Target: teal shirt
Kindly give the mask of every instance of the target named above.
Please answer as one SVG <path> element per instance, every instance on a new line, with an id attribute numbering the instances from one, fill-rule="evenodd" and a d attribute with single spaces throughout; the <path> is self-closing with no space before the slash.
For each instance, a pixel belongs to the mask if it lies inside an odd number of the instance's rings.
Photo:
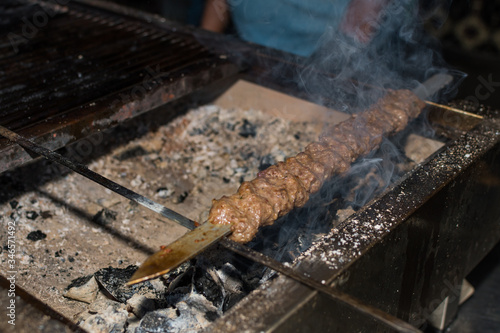
<path id="1" fill-rule="evenodd" d="M 231 10 L 234 24 L 241 39 L 302 56 L 309 56 L 316 48 L 319 39 L 329 27 L 337 29 L 346 8 L 350 0 L 228 0 Z"/>

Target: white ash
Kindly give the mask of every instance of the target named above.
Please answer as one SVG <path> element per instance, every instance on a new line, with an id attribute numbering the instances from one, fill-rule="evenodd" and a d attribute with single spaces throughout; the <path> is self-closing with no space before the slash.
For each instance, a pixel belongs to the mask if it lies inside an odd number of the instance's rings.
<path id="1" fill-rule="evenodd" d="M 147 312 L 155 310 L 156 306 L 155 301 L 140 294 L 134 294 L 131 298 L 127 300 L 126 305 L 127 303 L 127 310 L 133 313 L 136 317 L 140 318 L 144 317 Z"/>
<path id="2" fill-rule="evenodd" d="M 96 299 L 98 291 L 99 291 L 99 287 L 95 278 L 96 277 L 91 277 L 86 283 L 80 286 L 71 287 L 63 293 L 63 296 L 75 300 L 87 303 L 92 303 Z"/>
<path id="3" fill-rule="evenodd" d="M 269 115 L 258 110 L 226 109 L 213 105 L 209 105 L 194 109 L 153 131 L 114 150 L 109 154 L 92 162 L 90 168 L 153 199 L 201 223 L 210 208 L 212 199 L 234 192 L 242 181 L 254 178 L 260 170 L 296 154 L 303 150 L 307 144 L 317 139 L 318 124 L 287 120 Z M 74 179 L 74 175 L 68 175 L 71 183 Z"/>
<path id="4" fill-rule="evenodd" d="M 175 121 L 171 124 L 158 130 L 154 135 L 160 136 L 163 141 L 163 145 L 157 155 L 159 157 L 154 162 L 162 167 L 166 164 L 179 170 L 197 185 L 207 177 L 212 177 L 238 183 L 241 177 L 248 179 L 255 177 L 262 159 L 274 162 L 283 161 L 286 157 L 297 153 L 303 149 L 307 143 L 313 141 L 316 137 L 315 127 L 307 123 L 297 123 L 270 116 L 255 110 L 246 110 L 236 109 L 228 110 L 212 105 L 193 110 L 184 117 Z"/>
<path id="5" fill-rule="evenodd" d="M 124 332 L 127 324 L 128 313 L 123 304 L 109 300 L 101 300 L 100 302 L 91 304 L 93 307 L 89 309 L 89 313 L 94 313 L 87 317 L 80 325 L 86 331 L 98 333 L 108 333 L 113 332 L 115 333 Z"/>

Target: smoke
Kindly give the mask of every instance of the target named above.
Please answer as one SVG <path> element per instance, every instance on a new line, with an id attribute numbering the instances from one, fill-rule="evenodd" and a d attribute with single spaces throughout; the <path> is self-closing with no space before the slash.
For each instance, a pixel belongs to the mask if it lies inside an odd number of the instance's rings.
<path id="1" fill-rule="evenodd" d="M 423 14 L 425 18 L 432 9 L 428 5 L 423 13 L 417 1 L 403 0 L 401 1 L 391 1 L 381 12 L 377 19 L 371 23 L 374 33 L 370 42 L 366 43 L 360 42 L 355 38 L 347 35 L 337 27 L 329 27 L 318 42 L 318 47 L 312 56 L 307 59 L 305 68 L 297 71 L 297 83 L 300 88 L 306 91 L 314 98 L 322 96 L 315 101 L 351 113 L 356 107 L 364 108 L 371 104 L 384 93 L 384 89 L 414 88 L 421 82 L 437 73 L 451 71 L 455 77 L 463 77 L 462 73 L 450 70 L 439 53 L 439 44 L 426 33 L 423 27 Z"/>
<path id="2" fill-rule="evenodd" d="M 376 19 L 369 23 L 373 33 L 369 42 L 362 42 L 348 35 L 336 25 L 330 24 L 318 41 L 314 53 L 306 58 L 297 55 L 277 52 L 273 50 L 260 48 L 249 50 L 247 45 L 232 44 L 228 45 L 213 39 L 212 35 L 198 34 L 198 39 L 209 47 L 226 53 L 241 66 L 257 67 L 262 75 L 262 82 L 265 86 L 271 79 L 283 87 L 297 88 L 308 95 L 308 99 L 318 104 L 349 113 L 360 112 L 383 96 L 387 89 L 414 89 L 427 79 L 438 73 L 449 73 L 455 77 L 455 82 L 436 98 L 451 97 L 464 74 L 449 68 L 440 55 L 439 44 L 424 31 L 423 22 L 440 7 L 442 13 L 442 1 L 428 0 L 422 8 L 422 1 L 406 0 L 388 2 Z M 329 232 L 340 210 L 355 211 L 382 193 L 407 171 L 408 159 L 402 152 L 405 132 L 394 138 L 385 140 L 380 148 L 355 162 L 347 174 L 333 179 L 322 187 L 319 193 L 312 195 L 307 205 L 293 211 L 270 226 L 262 228 L 256 238 L 247 245 L 280 261 L 290 262 L 323 234 Z M 427 136 L 432 135 L 432 130 L 425 119 L 412 125 L 412 131 Z M 245 1 L 232 1 L 231 6 L 242 6 Z"/>
<path id="3" fill-rule="evenodd" d="M 317 49 L 296 72 L 296 83 L 301 90 L 306 91 L 311 99 L 320 104 L 349 113 L 361 112 L 385 94 L 386 89 L 414 89 L 424 81 L 437 73 L 450 73 L 458 80 L 439 97 L 450 96 L 464 74 L 449 68 L 440 55 L 438 43 L 428 36 L 423 28 L 422 15 L 417 1 L 392 1 L 372 24 L 376 31 L 369 43 L 364 43 L 348 36 L 336 27 L 329 27 L 318 42 Z M 271 227 L 265 228 L 251 245 L 278 260 L 291 261 L 302 251 L 309 247 L 319 235 L 331 231 L 331 222 L 336 220 L 336 213 L 341 210 L 356 211 L 381 194 L 414 165 L 402 152 L 405 138 L 410 130 L 406 130 L 395 137 L 384 140 L 379 149 L 359 159 L 351 167 L 347 174 L 335 178 L 323 186 L 320 192 L 312 196 L 305 207 L 297 209 Z M 425 119 L 413 123 L 411 131 L 427 136 L 432 135 L 433 131 Z M 425 13 L 432 12 L 432 7 L 428 6 Z M 274 68 L 275 73 L 283 68 Z"/>

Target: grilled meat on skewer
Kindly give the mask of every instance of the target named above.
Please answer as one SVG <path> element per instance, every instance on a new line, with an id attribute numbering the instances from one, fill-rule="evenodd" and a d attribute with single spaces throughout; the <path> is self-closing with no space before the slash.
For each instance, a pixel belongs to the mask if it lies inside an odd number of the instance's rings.
<path id="1" fill-rule="evenodd" d="M 236 241 L 246 243 L 254 237 L 259 227 L 272 224 L 278 218 L 286 214 L 296 207 L 302 207 L 309 198 L 310 194 L 317 192 L 322 184 L 330 177 L 345 172 L 355 160 L 378 147 L 384 137 L 403 130 L 410 121 L 418 116 L 426 104 L 409 90 L 388 91 L 390 92 L 367 110 L 341 123 L 326 129 L 317 142 L 310 143 L 304 151 L 260 172 L 254 180 L 243 182 L 236 193 L 230 196 L 224 196 L 218 200 L 214 200 L 209 215 L 208 221 L 214 224 L 231 224 L 232 233 L 231 238 Z"/>

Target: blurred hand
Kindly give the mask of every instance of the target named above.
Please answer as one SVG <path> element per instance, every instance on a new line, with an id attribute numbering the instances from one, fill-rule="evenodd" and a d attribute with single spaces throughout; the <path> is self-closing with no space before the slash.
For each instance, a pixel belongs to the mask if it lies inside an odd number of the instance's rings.
<path id="1" fill-rule="evenodd" d="M 366 44 L 370 42 L 373 36 L 377 31 L 379 27 L 379 20 L 382 10 L 389 2 L 389 0 L 352 0 L 349 4 L 343 19 L 340 25 L 340 30 L 345 34 L 355 39 L 361 43 Z"/>
<path id="2" fill-rule="evenodd" d="M 230 16 L 229 8 L 226 0 L 207 0 L 204 9 L 200 25 L 201 28 L 211 31 L 221 33 L 223 33 L 229 22 Z"/>

